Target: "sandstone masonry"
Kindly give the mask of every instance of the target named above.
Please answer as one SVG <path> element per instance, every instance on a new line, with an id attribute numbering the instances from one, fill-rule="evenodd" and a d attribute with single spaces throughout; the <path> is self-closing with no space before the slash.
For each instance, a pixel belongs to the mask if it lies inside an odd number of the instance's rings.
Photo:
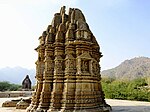
<path id="1" fill-rule="evenodd" d="M 37 80 L 35 92 L 34 92 L 32 97 L 32 101 L 30 105 L 26 110 L 28 112 L 109 112 L 110 106 L 105 103 L 104 96 L 100 82 L 101 78 L 100 71 L 100 67 L 99 63 L 102 56 L 99 46 L 87 23 L 83 14 L 79 9 L 74 8 L 70 8 L 68 15 L 65 12 L 65 7 L 61 7 L 60 13 L 55 14 L 52 22 L 43 33 L 39 39 L 40 43 L 38 47 L 35 49 L 38 53 L 38 59 L 36 62 L 36 78 Z"/>

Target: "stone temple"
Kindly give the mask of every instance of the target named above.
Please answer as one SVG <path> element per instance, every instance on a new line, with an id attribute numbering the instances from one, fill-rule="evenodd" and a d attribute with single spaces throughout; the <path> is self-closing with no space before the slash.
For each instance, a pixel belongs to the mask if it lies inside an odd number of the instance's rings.
<path id="1" fill-rule="evenodd" d="M 47 28 L 39 38 L 39 46 L 35 49 L 38 53 L 38 59 L 36 62 L 36 77 L 37 81 L 36 84 L 36 88 L 33 94 L 32 99 L 30 106 L 25 110 L 28 112 L 109 112 L 112 108 L 108 105 L 107 105 L 104 99 L 104 94 L 102 90 L 101 83 L 100 67 L 99 63 L 102 56 L 99 46 L 87 23 L 83 14 L 79 9 L 74 8 L 70 8 L 68 14 L 65 13 L 65 6 L 61 8 L 60 13 L 55 14 L 51 24 Z"/>
<path id="2" fill-rule="evenodd" d="M 22 81 L 22 90 L 31 90 L 31 84 L 32 84 L 30 79 L 29 76 L 30 75 L 26 75 L 25 79 Z"/>

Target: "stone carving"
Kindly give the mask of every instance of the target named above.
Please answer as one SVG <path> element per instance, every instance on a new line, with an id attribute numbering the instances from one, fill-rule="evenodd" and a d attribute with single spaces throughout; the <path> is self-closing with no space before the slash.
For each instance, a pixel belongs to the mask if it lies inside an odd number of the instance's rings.
<path id="1" fill-rule="evenodd" d="M 26 74 L 26 78 L 23 80 L 22 85 L 22 89 L 25 90 L 31 90 L 31 81 L 28 74 L 27 76 Z"/>
<path id="2" fill-rule="evenodd" d="M 99 74 L 100 72 L 100 68 L 98 63 L 94 60 L 92 63 L 92 70 L 95 75 Z"/>
<path id="3" fill-rule="evenodd" d="M 89 72 L 89 60 L 81 60 L 81 71 L 84 72 Z"/>
<path id="4" fill-rule="evenodd" d="M 48 25 L 48 28 L 43 33 L 41 37 L 39 38 L 40 44 L 35 50 L 38 52 L 38 59 L 36 63 L 36 76 L 37 82 L 35 92 L 33 93 L 32 100 L 30 106 L 25 110 L 28 112 L 109 112 L 112 108 L 106 104 L 100 81 L 101 80 L 100 76 L 100 67 L 99 63 L 102 56 L 101 51 L 100 53 L 100 48 L 94 36 L 90 30 L 89 27 L 81 10 L 74 8 L 69 8 L 69 15 L 65 14 L 65 7 L 61 7 L 60 13 L 55 14 L 51 25 Z"/>

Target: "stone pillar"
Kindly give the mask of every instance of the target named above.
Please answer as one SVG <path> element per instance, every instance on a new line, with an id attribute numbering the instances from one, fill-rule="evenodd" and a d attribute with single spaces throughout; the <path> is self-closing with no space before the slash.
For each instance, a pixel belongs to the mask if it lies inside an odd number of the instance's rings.
<path id="1" fill-rule="evenodd" d="M 66 64 L 65 73 L 64 87 L 63 98 L 62 103 L 63 103 L 62 107 L 62 111 L 64 112 L 70 110 L 70 111 L 72 110 L 73 111 L 74 110 L 75 102 L 75 98 L 76 82 L 76 58 L 74 57 L 75 55 L 75 46 L 70 44 L 68 44 L 67 46 L 66 44 L 65 51 L 66 56 L 65 61 L 65 66 Z"/>
<path id="2" fill-rule="evenodd" d="M 85 83 L 86 79 L 86 74 L 84 73 L 83 75 L 83 71 L 85 71 L 85 73 L 88 68 L 89 70 L 89 65 L 87 65 L 87 68 L 83 67 L 82 62 L 83 64 L 83 60 L 80 56 L 85 52 L 86 52 L 86 46 L 79 41 L 77 41 L 75 42 L 76 46 L 76 65 L 77 69 L 76 76 L 76 83 L 75 98 L 76 103 L 75 101 L 75 107 L 74 107 L 76 111 L 81 110 L 84 108 L 83 104 L 87 104 L 88 103 L 83 101 L 87 101 L 83 98 L 86 97 L 87 100 L 89 98 L 84 95 L 84 90 L 83 86 L 84 86 L 86 82 Z M 88 89 L 87 88 L 86 93 L 88 93 Z M 86 70 L 81 70 L 85 68 Z"/>
<path id="3" fill-rule="evenodd" d="M 25 110 L 28 112 L 34 112 L 37 108 L 39 104 L 39 101 L 42 89 L 43 84 L 43 80 L 44 66 L 44 55 L 45 47 L 41 45 L 36 49 L 35 49 L 38 53 L 38 60 L 36 62 L 36 77 L 37 81 L 36 84 L 36 88 L 34 92 L 33 93 L 32 100 L 30 106 Z"/>
<path id="4" fill-rule="evenodd" d="M 53 44 L 46 44 L 45 53 L 45 61 L 44 59 L 45 64 L 45 68 L 43 78 L 43 87 L 40 98 L 40 103 L 38 108 L 37 111 L 41 112 L 42 110 L 45 111 L 49 109 L 50 102 L 52 89 L 53 87 L 53 74 L 54 66 L 54 62 L 53 57 L 54 59 L 53 54 Z"/>
<path id="5" fill-rule="evenodd" d="M 63 96 L 62 105 L 62 110 L 60 111 L 64 112 L 70 110 L 70 111 L 72 110 L 73 111 L 74 110 L 75 102 L 75 97 L 76 75 L 76 54 L 75 45 L 73 44 L 75 39 L 74 31 L 75 29 L 75 24 L 72 22 L 70 23 L 67 23 L 67 25 L 69 24 L 69 26 L 65 36 L 65 57 L 66 55 L 65 60 L 65 67 L 64 84 Z"/>
<path id="6" fill-rule="evenodd" d="M 54 54 L 55 57 L 54 62 L 55 63 L 54 70 L 53 85 L 53 89 L 51 97 L 51 104 L 49 110 L 49 112 L 54 112 L 52 111 L 56 112 L 60 110 L 61 108 L 61 102 L 63 93 L 64 81 L 64 67 L 65 69 L 64 60 L 64 38 L 65 40 L 64 35 L 62 28 L 63 30 L 64 26 L 65 25 L 61 24 L 60 25 L 58 29 L 58 32 L 57 32 L 54 45 L 55 49 Z"/>

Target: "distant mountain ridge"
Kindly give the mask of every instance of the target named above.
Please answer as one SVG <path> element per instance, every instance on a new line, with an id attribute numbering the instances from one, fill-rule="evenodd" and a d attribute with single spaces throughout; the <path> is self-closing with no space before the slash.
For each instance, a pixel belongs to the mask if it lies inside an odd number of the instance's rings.
<path id="1" fill-rule="evenodd" d="M 9 67 L 1 68 L 0 71 L 0 81 L 9 81 L 7 82 L 18 84 L 22 84 L 23 79 L 27 76 L 25 75 L 29 75 L 29 76 L 31 80 L 33 85 L 34 85 L 35 81 L 35 70 L 33 69 L 28 69 L 24 68 L 17 66 L 19 67 L 12 67 L 14 68 Z"/>
<path id="2" fill-rule="evenodd" d="M 118 66 L 114 68 L 107 70 L 102 71 L 102 77 L 110 77 L 118 79 L 123 79 L 132 80 L 136 78 L 146 77 L 150 77 L 150 58 L 146 57 L 138 57 L 128 60 L 126 60 L 123 62 Z"/>

